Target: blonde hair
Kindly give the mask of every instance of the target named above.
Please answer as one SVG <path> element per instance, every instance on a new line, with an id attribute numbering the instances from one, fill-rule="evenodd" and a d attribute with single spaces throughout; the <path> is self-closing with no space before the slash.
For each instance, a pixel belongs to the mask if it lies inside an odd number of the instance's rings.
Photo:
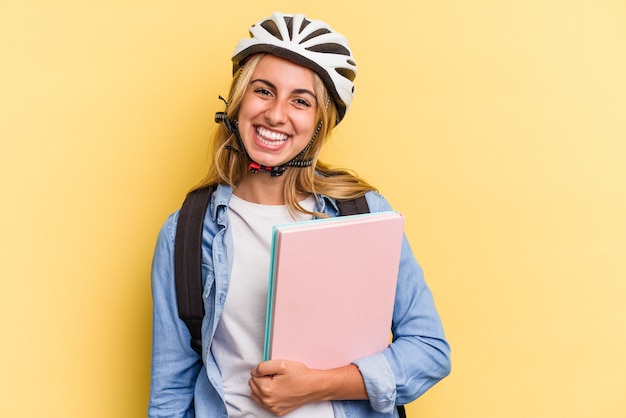
<path id="1" fill-rule="evenodd" d="M 284 173 L 285 178 L 284 197 L 285 203 L 290 211 L 319 215 L 306 210 L 298 202 L 298 193 L 323 194 L 335 199 L 352 199 L 363 195 L 368 191 L 376 189 L 350 170 L 333 168 L 319 160 L 319 155 L 324 144 L 328 139 L 332 130 L 336 126 L 337 114 L 336 107 L 320 77 L 314 72 L 314 88 L 318 101 L 317 120 L 322 122 L 319 131 L 311 145 L 301 157 L 302 160 L 312 160 L 313 164 L 309 167 L 290 167 Z M 243 151 L 232 151 L 241 147 L 233 133 L 229 132 L 224 123 L 220 123 L 212 138 L 213 159 L 206 177 L 193 189 L 197 189 L 216 184 L 228 184 L 234 189 L 241 178 L 246 174 L 249 161 Z M 229 120 L 236 120 L 244 96 L 256 67 L 265 54 L 257 54 L 249 59 L 236 73 L 231 84 L 226 112 Z"/>

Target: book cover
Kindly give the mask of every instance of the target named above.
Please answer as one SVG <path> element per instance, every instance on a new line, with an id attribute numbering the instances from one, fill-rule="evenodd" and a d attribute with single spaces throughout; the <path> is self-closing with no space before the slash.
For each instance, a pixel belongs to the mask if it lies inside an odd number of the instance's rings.
<path id="1" fill-rule="evenodd" d="M 404 219 L 400 213 L 389 211 L 308 221 L 276 226 L 273 233 L 272 254 L 264 352 L 265 359 L 285 359 L 303 362 L 310 368 L 327 369 L 346 365 L 359 358 L 373 354 L 386 348 L 389 341 L 403 233 Z"/>

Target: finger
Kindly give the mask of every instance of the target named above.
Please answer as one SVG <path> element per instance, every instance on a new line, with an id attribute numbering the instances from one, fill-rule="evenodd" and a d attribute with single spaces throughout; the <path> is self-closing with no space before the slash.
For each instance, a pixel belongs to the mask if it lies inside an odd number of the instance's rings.
<path id="1" fill-rule="evenodd" d="M 251 378 L 249 381 L 249 386 L 251 390 L 251 394 L 250 396 L 252 400 L 259 404 L 262 404 L 259 390 L 255 383 Z"/>
<path id="2" fill-rule="evenodd" d="M 259 388 L 258 387 L 254 378 L 255 377 L 253 377 L 248 380 L 248 384 L 250 388 L 252 395 L 258 395 Z"/>
<path id="3" fill-rule="evenodd" d="M 253 394 L 261 399 L 268 393 L 272 390 L 270 385 L 272 378 L 266 376 L 254 377 L 254 376 L 249 379 L 248 384 L 250 388 L 252 394 Z"/>
<path id="4" fill-rule="evenodd" d="M 277 374 L 281 374 L 281 373 L 284 368 L 283 362 L 269 360 L 264 362 L 259 363 L 252 371 L 252 376 L 258 377 L 267 376 L 272 376 Z"/>

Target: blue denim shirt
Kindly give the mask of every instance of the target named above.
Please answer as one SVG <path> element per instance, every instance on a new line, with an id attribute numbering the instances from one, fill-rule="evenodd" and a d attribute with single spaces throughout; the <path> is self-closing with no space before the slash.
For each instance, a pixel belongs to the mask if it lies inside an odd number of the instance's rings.
<path id="1" fill-rule="evenodd" d="M 151 387 L 148 416 L 152 418 L 198 417 L 207 418 L 227 417 L 221 377 L 210 347 L 225 302 L 231 269 L 233 245 L 227 213 L 232 188 L 220 184 L 214 193 L 205 218 L 203 237 L 203 298 L 206 312 L 202 326 L 204 364 L 190 345 L 190 334 L 184 322 L 178 317 L 174 277 L 174 243 L 178 212 L 171 215 L 164 224 L 158 236 L 152 267 L 153 324 Z M 431 293 L 424 280 L 422 270 L 415 259 L 406 237 L 403 242 L 392 326 L 392 342 L 388 348 L 379 353 L 353 361 L 363 375 L 369 401 L 333 401 L 333 410 L 337 418 L 397 417 L 395 405 L 409 403 L 421 395 L 450 372 L 450 352 Z M 383 196 L 370 191 L 366 196 L 371 212 L 392 210 Z M 334 201 L 326 196 L 318 196 L 315 210 L 337 217 L 338 211 Z"/>

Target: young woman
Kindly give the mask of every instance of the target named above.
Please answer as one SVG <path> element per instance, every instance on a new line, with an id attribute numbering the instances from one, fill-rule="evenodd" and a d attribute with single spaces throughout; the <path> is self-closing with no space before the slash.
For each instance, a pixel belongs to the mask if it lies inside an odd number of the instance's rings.
<path id="1" fill-rule="evenodd" d="M 216 185 L 205 220 L 203 239 L 203 276 L 205 316 L 202 326 L 202 356 L 191 349 L 189 331 L 177 312 L 173 257 L 178 211 L 167 219 L 158 238 L 152 269 L 153 307 L 153 344 L 149 417 L 268 417 L 279 416 L 329 418 L 334 417 L 397 417 L 396 406 L 413 401 L 450 372 L 449 348 L 430 292 L 406 239 L 403 243 L 392 325 L 393 342 L 383 351 L 333 370 L 314 370 L 299 362 L 280 360 L 262 361 L 272 227 L 276 224 L 338 215 L 336 200 L 365 196 L 371 212 L 391 210 L 389 203 L 370 185 L 348 171 L 332 169 L 318 160 L 321 147 L 336 124 L 344 118 L 353 98 L 356 65 L 346 39 L 323 22 L 296 15 L 275 14 L 250 27 L 250 38 L 240 41 L 233 54 L 234 76 L 225 111 L 215 118 L 221 122 L 214 139 L 214 158 L 209 173 L 197 188 Z"/>

